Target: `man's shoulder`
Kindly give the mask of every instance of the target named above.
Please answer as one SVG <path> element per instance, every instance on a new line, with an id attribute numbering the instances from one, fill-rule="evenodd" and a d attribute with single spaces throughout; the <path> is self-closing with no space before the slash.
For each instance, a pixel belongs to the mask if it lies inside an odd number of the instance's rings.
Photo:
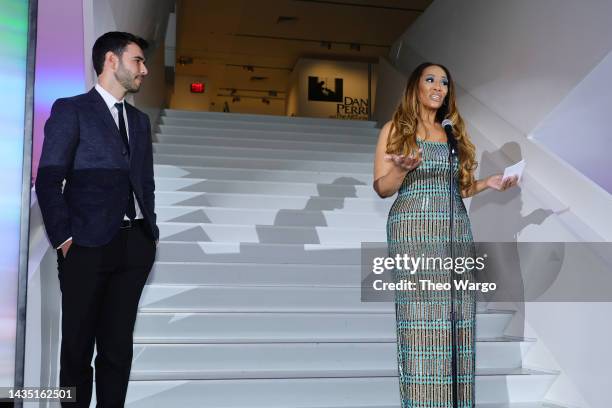
<path id="1" fill-rule="evenodd" d="M 72 96 L 65 97 L 59 98 L 53 104 L 58 107 L 63 106 L 68 106 L 77 107 L 87 101 L 91 99 L 91 92 L 86 92 L 88 93 L 84 93 Z"/>

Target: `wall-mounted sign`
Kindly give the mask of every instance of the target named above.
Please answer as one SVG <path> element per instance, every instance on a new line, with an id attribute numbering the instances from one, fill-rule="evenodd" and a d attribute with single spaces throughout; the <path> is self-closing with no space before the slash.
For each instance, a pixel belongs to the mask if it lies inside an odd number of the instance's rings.
<path id="1" fill-rule="evenodd" d="M 308 76 L 308 100 L 315 101 L 342 102 L 343 98 L 343 78 L 334 78 L 333 82 L 330 78 L 323 77 Z"/>
<path id="2" fill-rule="evenodd" d="M 205 91 L 205 84 L 200 82 L 194 82 L 190 84 L 190 89 L 192 93 L 204 93 Z"/>
<path id="3" fill-rule="evenodd" d="M 344 99 L 343 103 L 337 104 L 336 113 L 336 118 L 343 119 L 351 119 L 368 120 L 368 109 L 369 104 L 367 99 L 358 98 L 354 98 L 346 96 Z"/>

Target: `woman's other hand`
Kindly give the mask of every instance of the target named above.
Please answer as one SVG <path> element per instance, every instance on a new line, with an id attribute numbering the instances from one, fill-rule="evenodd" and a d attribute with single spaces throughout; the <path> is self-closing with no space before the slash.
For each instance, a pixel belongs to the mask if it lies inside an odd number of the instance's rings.
<path id="1" fill-rule="evenodd" d="M 503 174 L 497 174 L 487 178 L 486 183 L 487 186 L 498 191 L 504 191 L 518 184 L 518 177 L 517 175 L 503 179 Z"/>

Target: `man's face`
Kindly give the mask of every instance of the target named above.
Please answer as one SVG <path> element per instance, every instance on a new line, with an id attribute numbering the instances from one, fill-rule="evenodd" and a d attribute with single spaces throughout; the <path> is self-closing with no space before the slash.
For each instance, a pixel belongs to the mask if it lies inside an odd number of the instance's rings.
<path id="1" fill-rule="evenodd" d="M 136 43 L 129 43 L 119 59 L 119 63 L 117 69 L 114 74 L 116 79 L 127 91 L 127 92 L 134 93 L 138 92 L 143 79 L 148 73 L 145 63 L 146 61 L 142 50 Z"/>

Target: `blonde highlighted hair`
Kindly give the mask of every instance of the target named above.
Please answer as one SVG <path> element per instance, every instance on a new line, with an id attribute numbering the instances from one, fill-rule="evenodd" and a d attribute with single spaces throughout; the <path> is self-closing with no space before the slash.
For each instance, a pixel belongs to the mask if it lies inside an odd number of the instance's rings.
<path id="1" fill-rule="evenodd" d="M 442 105 L 436 113 L 436 122 L 440 123 L 445 119 L 451 120 L 453 124 L 453 130 L 459 152 L 459 183 L 461 190 L 467 190 L 475 182 L 474 173 L 478 163 L 475 159 L 476 150 L 467 133 L 464 122 L 456 107 L 455 92 L 455 86 L 448 69 L 440 64 L 426 62 L 419 65 L 412 73 L 408 81 L 402 98 L 392 117 L 392 123 L 386 149 L 387 154 L 409 154 L 418 150 L 416 139 L 417 126 L 420 119 L 420 112 L 421 106 L 418 100 L 418 87 L 424 70 L 431 66 L 437 66 L 444 70 L 448 79 L 448 92 Z"/>

